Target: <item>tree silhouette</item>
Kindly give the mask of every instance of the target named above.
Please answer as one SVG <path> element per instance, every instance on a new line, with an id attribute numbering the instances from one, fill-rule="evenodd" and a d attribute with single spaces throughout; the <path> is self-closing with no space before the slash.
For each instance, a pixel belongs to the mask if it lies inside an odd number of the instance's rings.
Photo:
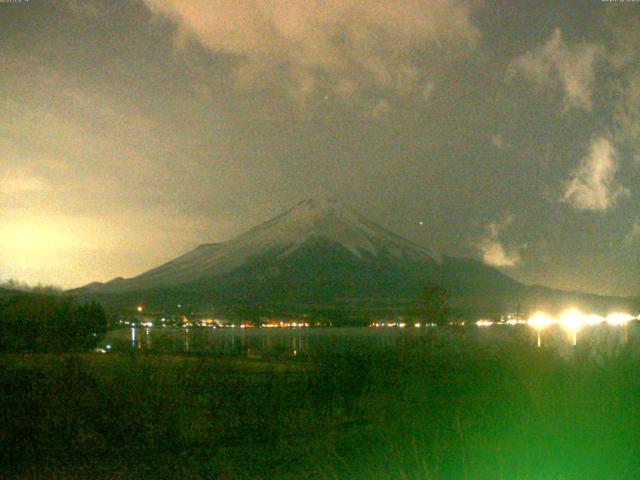
<path id="1" fill-rule="evenodd" d="M 417 315 L 424 321 L 434 323 L 438 325 L 446 325 L 448 320 L 449 313 L 448 300 L 448 293 L 444 287 L 434 283 L 428 283 L 423 288 L 418 298 Z"/>
<path id="2" fill-rule="evenodd" d="M 0 298 L 0 352 L 60 352 L 85 351 L 95 347 L 105 334 L 108 326 L 107 315 L 101 306 L 94 302 L 82 305 L 75 304 L 70 298 L 60 296 L 25 293 L 19 293 Z"/>

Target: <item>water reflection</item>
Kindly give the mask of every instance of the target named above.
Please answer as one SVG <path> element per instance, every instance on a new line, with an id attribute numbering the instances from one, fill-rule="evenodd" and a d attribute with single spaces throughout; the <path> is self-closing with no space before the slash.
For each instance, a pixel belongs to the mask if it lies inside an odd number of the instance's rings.
<path id="1" fill-rule="evenodd" d="M 479 345 L 485 348 L 498 348 L 511 342 L 526 343 L 543 349 L 556 351 L 563 355 L 572 355 L 576 348 L 591 348 L 601 353 L 614 351 L 628 344 L 640 347 L 640 329 L 638 322 L 627 323 L 617 326 L 604 323 L 577 326 L 569 322 L 548 323 L 542 317 L 525 324 L 512 326 L 495 324 L 484 329 L 474 326 L 421 329 L 328 328 L 283 329 L 259 329 L 165 328 L 148 327 L 144 329 L 137 327 L 126 330 L 115 330 L 108 333 L 103 343 L 112 345 L 111 351 L 125 351 L 131 349 L 141 349 L 162 353 L 203 353 L 221 355 L 242 355 L 257 357 L 265 355 L 278 356 L 297 356 L 317 353 L 323 351 L 357 350 L 363 348 L 374 348 L 385 349 L 417 337 L 437 339 L 454 351 L 461 351 L 469 345 Z"/>
<path id="2" fill-rule="evenodd" d="M 258 329 L 169 328 L 145 327 L 134 327 L 127 330 L 114 330 L 109 332 L 103 343 L 112 345 L 114 351 L 123 351 L 129 349 L 139 349 L 152 350 L 159 353 L 191 353 L 240 354 L 250 351 L 268 354 L 304 354 L 330 347 L 349 349 L 365 346 L 390 347 L 409 332 L 393 331 L 395 330 L 375 331 L 369 328 L 348 328 Z"/>

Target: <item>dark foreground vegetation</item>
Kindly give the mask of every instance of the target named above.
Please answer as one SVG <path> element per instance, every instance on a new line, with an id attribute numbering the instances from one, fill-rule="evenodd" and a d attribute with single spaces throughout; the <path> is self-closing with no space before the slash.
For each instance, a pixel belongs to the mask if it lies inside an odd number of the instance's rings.
<path id="1" fill-rule="evenodd" d="M 579 346 L 569 359 L 517 340 L 489 348 L 471 343 L 458 350 L 450 348 L 450 337 L 430 331 L 405 337 L 394 348 L 339 354 L 329 351 L 304 360 L 272 361 L 228 357 L 127 354 L 7 354 L 0 356 L 1 422 L 0 436 L 1 476 L 9 478 L 239 479 L 243 478 L 400 479 L 640 479 L 640 364 L 630 345 L 609 353 L 595 352 L 592 346 Z"/>
<path id="2" fill-rule="evenodd" d="M 94 302 L 79 304 L 69 297 L 47 293 L 32 293 L 12 291 L 0 291 L 0 353 L 23 352 L 41 353 L 46 352 L 81 352 L 94 348 L 106 333 L 108 322 L 106 313 L 100 305 Z"/>

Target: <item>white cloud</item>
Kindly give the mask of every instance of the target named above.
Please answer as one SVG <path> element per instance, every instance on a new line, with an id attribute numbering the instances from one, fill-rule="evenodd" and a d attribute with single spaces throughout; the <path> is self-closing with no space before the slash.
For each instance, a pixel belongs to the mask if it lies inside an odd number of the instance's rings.
<path id="1" fill-rule="evenodd" d="M 179 25 L 178 38 L 192 37 L 212 51 L 229 54 L 238 59 L 233 73 L 238 87 L 250 89 L 284 89 L 296 100 L 303 101 L 315 92 L 332 92 L 339 96 L 375 89 L 394 94 L 424 96 L 432 84 L 434 74 L 424 67 L 425 59 L 445 58 L 442 52 L 464 52 L 477 41 L 479 30 L 471 24 L 469 2 L 453 0 L 283 0 L 143 0 L 153 12 L 171 19 Z"/>
<path id="2" fill-rule="evenodd" d="M 562 200 L 570 204 L 575 208 L 581 210 L 604 211 L 613 206 L 621 195 L 625 195 L 629 192 L 615 180 L 615 174 L 618 168 L 616 160 L 616 150 L 607 138 L 600 137 L 592 141 L 588 155 L 566 183 L 565 190 Z"/>
<path id="3" fill-rule="evenodd" d="M 476 248 L 478 249 L 482 256 L 483 261 L 488 265 L 496 267 L 512 267 L 521 262 L 519 251 L 522 247 L 518 247 L 507 249 L 500 238 L 501 232 L 505 229 L 515 220 L 512 214 L 501 221 L 493 221 L 486 226 L 485 233 L 476 244 Z"/>
<path id="4" fill-rule="evenodd" d="M 511 63 L 510 70 L 511 75 L 521 74 L 528 80 L 542 86 L 559 86 L 564 90 L 565 108 L 575 108 L 587 110 L 591 110 L 592 104 L 592 87 L 595 77 L 595 65 L 599 58 L 603 54 L 603 50 L 600 46 L 584 43 L 571 48 L 563 40 L 561 30 L 557 27 L 546 44 L 517 58 Z"/>

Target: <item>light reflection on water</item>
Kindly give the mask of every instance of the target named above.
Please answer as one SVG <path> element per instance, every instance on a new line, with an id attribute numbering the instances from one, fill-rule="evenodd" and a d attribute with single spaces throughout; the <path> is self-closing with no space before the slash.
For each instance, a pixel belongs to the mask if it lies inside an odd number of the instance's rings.
<path id="1" fill-rule="evenodd" d="M 302 353 L 310 353 L 326 347 L 334 347 L 348 349 L 371 345 L 381 347 L 391 346 L 406 333 L 396 330 L 378 331 L 368 328 L 348 328 L 258 329 L 163 328 L 145 327 L 109 331 L 103 343 L 112 345 L 112 351 L 145 350 L 161 353 L 193 353 L 236 354 L 250 352 L 255 354 Z"/>
<path id="2" fill-rule="evenodd" d="M 514 342 L 525 343 L 565 355 L 571 355 L 576 347 L 591 348 L 600 354 L 613 353 L 628 344 L 640 353 L 640 323 L 635 322 L 622 326 L 598 325 L 586 327 L 569 334 L 559 326 L 555 325 L 540 331 L 525 325 L 512 326 L 496 325 L 486 328 L 479 328 L 474 326 L 424 329 L 362 328 L 245 329 L 177 328 L 134 328 L 109 331 L 103 343 L 112 345 L 112 351 L 144 350 L 159 353 L 194 353 L 259 356 L 264 355 L 298 355 L 313 354 L 328 350 L 339 352 L 357 350 L 363 348 L 388 348 L 402 342 L 421 337 L 436 339 L 454 351 L 462 351 L 469 345 L 490 349 L 504 346 Z"/>

